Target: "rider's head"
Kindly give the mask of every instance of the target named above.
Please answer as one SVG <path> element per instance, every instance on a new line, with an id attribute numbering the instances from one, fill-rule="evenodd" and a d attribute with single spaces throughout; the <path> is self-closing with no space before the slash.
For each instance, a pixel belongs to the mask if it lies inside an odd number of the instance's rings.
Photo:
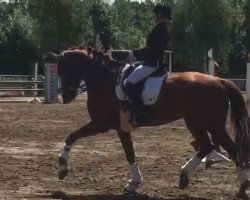
<path id="1" fill-rule="evenodd" d="M 160 21 L 168 19 L 170 20 L 172 19 L 171 14 L 171 8 L 167 5 L 157 4 L 154 8 L 153 12 L 155 13 L 156 17 L 156 22 L 160 22 Z"/>

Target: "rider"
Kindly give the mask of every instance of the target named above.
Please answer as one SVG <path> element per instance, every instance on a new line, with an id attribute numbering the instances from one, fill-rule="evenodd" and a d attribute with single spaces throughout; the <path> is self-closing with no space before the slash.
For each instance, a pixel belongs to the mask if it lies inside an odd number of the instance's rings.
<path id="1" fill-rule="evenodd" d="M 135 84 L 151 75 L 154 71 L 164 72 L 163 59 L 164 54 L 164 50 L 166 50 L 169 39 L 169 34 L 167 25 L 167 21 L 172 19 L 171 16 L 171 8 L 167 5 L 157 4 L 153 11 L 156 17 L 156 25 L 150 33 L 147 38 L 146 46 L 142 49 L 134 50 L 133 52 L 134 56 L 138 59 L 142 59 L 144 61 L 143 64 L 138 66 L 125 80 L 123 84 L 125 91 L 133 105 L 134 109 L 132 110 L 137 114 L 141 112 L 142 104 L 141 94 L 135 89 Z"/>

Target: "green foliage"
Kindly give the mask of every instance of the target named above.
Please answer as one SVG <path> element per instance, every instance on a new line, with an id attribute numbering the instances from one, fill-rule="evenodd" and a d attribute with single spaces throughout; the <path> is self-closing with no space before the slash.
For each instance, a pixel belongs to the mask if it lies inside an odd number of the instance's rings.
<path id="1" fill-rule="evenodd" d="M 96 47 L 96 45 L 99 38 L 99 40 L 101 44 L 101 47 L 99 47 L 103 49 L 106 51 L 110 49 L 110 41 L 112 33 L 111 32 L 110 21 L 110 16 L 108 15 L 109 11 L 109 7 L 107 3 L 97 1 L 96 3 L 95 1 L 90 10 L 90 13 L 92 20 L 94 30 L 93 41 Z"/>
<path id="2" fill-rule="evenodd" d="M 93 1 L 91 0 L 86 0 L 82 1 L 76 0 L 72 0 L 72 6 L 70 11 L 71 13 L 71 19 L 70 19 L 72 24 L 71 26 L 72 32 L 69 33 L 69 37 L 73 40 L 72 41 L 70 45 L 87 45 L 93 42 L 94 29 L 91 21 L 91 17 L 89 13 L 89 11 L 93 5 Z"/>
<path id="3" fill-rule="evenodd" d="M 8 10 L 7 12 L 8 8 L 8 7 L 6 3 L 0 3 L 0 44 L 6 41 L 6 33 L 7 33 L 10 26 L 9 21 Z"/>
<path id="4" fill-rule="evenodd" d="M 244 27 L 245 31 L 244 44 L 247 50 L 246 54 L 247 53 L 249 53 L 250 51 L 250 0 L 246 0 L 245 2 L 244 9 L 245 18 L 244 21 Z"/>
<path id="5" fill-rule="evenodd" d="M 33 19 L 37 22 L 37 25 L 34 33 L 38 42 L 41 46 L 40 47 L 41 51 L 45 53 L 45 52 L 53 50 L 59 50 L 70 43 L 71 38 L 69 38 L 69 34 L 71 31 L 71 14 L 69 11 L 71 5 L 65 1 L 53 0 L 44 1 L 36 0 L 31 0 L 28 5 L 29 13 Z"/>
<path id="6" fill-rule="evenodd" d="M 112 44 L 112 48 L 117 49 L 134 49 L 143 47 L 145 44 L 145 39 L 148 34 L 153 27 L 154 21 L 152 10 L 154 4 L 149 0 L 144 3 L 132 2 L 125 0 L 116 0 L 112 6 L 111 4 L 112 25 L 113 23 L 112 30 L 113 34 L 111 44 Z"/>
<path id="7" fill-rule="evenodd" d="M 229 58 L 228 63 L 229 61 L 229 70 L 231 74 L 238 74 L 243 73 L 245 74 L 246 69 L 246 65 L 243 59 L 245 52 L 244 41 L 243 43 L 245 33 L 244 22 L 244 14 L 242 11 L 243 5 L 243 1 L 228 1 L 229 5 L 230 12 L 230 16 L 229 16 L 231 28 L 230 33 L 230 42 L 232 46 L 232 50 L 229 54 Z M 243 77 L 245 76 L 244 74 Z"/>
<path id="8" fill-rule="evenodd" d="M 33 25 L 31 19 L 26 14 L 22 3 L 15 2 L 7 6 L 7 4 L 0 5 L 4 12 L 1 12 L 2 17 L 3 21 L 1 20 L 0 24 L 1 28 L 1 34 L 0 39 L 1 37 L 0 50 L 0 62 L 2 66 L 0 69 L 0 73 L 9 73 L 14 72 L 18 74 L 23 73 L 29 73 L 29 66 L 31 61 L 37 59 L 38 55 L 36 50 L 31 39 Z"/>
<path id="9" fill-rule="evenodd" d="M 172 34 L 173 48 L 175 53 L 178 57 L 175 58 L 188 65 L 198 66 L 202 66 L 205 61 L 206 56 L 209 49 L 213 48 L 216 57 L 220 62 L 223 67 L 227 67 L 227 57 L 231 47 L 229 35 L 230 30 L 231 30 L 228 16 L 230 14 L 225 1 L 221 0 L 212 0 L 208 1 L 198 0 L 193 1 L 182 1 L 176 5 L 176 9 L 174 17 L 175 18 L 172 27 Z"/>
<path id="10" fill-rule="evenodd" d="M 147 36 L 154 26 L 155 21 L 152 9 L 156 3 L 161 3 L 170 5 L 173 11 L 173 20 L 169 25 L 171 34 L 170 41 L 170 49 L 173 50 L 174 62 L 192 66 L 197 70 L 204 71 L 202 66 L 206 61 L 208 49 L 213 48 L 215 57 L 220 66 L 220 70 L 225 71 L 229 68 L 231 72 L 243 73 L 245 68 L 245 58 L 246 52 L 250 50 L 250 0 L 189 0 L 185 1 L 181 0 L 146 0 L 141 3 L 129 0 L 117 0 L 112 4 L 108 4 L 101 0 L 10 0 L 10 3 L 6 3 L 0 2 L 0 63 L 1 61 L 0 73 L 26 73 L 29 69 L 29 63 L 33 61 L 45 56 L 50 51 L 58 52 L 71 46 L 88 45 L 105 49 L 135 49 L 143 47 Z"/>

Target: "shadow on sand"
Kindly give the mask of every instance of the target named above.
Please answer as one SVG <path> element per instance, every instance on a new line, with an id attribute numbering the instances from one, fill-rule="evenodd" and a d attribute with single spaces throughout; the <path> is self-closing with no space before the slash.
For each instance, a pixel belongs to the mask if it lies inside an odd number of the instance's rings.
<path id="1" fill-rule="evenodd" d="M 139 194 L 135 196 L 131 196 L 124 194 L 120 194 L 115 195 L 111 194 L 95 195 L 73 194 L 67 194 L 61 191 L 48 191 L 46 192 L 50 194 L 39 194 L 28 196 L 25 197 L 28 199 L 47 199 L 68 200 L 210 200 L 206 198 L 197 198 L 189 196 L 170 197 L 166 198 L 149 197 L 148 195 L 144 194 Z"/>

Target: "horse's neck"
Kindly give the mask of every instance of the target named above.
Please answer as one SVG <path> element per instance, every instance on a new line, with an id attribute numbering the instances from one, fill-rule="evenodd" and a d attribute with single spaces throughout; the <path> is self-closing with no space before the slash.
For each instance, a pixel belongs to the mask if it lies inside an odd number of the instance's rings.
<path id="1" fill-rule="evenodd" d="M 105 93 L 109 93 L 114 90 L 115 85 L 113 81 L 112 76 L 107 70 L 101 67 L 93 67 L 86 76 L 87 77 L 83 77 L 86 83 L 87 91 L 92 94 L 99 93 L 103 93 L 101 94 L 105 95 Z"/>

